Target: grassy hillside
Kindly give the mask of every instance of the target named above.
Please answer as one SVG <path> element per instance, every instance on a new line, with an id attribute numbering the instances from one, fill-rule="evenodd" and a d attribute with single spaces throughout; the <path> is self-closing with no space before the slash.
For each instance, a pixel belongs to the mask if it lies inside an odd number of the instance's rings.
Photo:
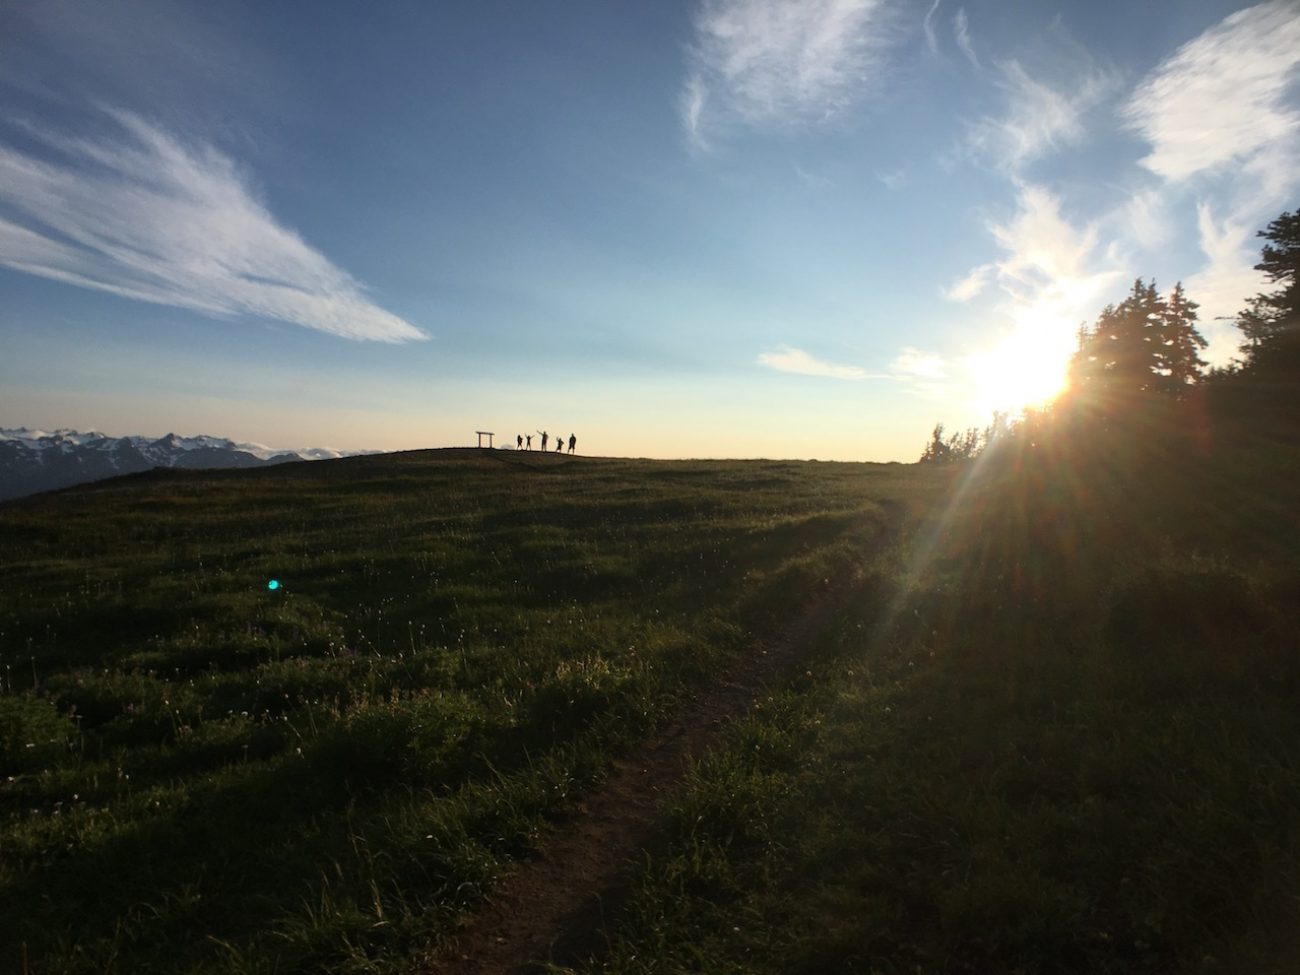
<path id="1" fill-rule="evenodd" d="M 0 917 L 0 969 L 39 972 L 398 971 L 440 941 L 453 916 L 481 897 L 507 862 L 531 851 L 541 825 L 597 779 L 610 754 L 646 733 L 681 697 L 824 589 L 876 559 L 947 478 L 942 472 L 878 465 L 602 461 L 499 452 L 435 451 L 237 472 L 152 473 L 0 506 Z"/>
<path id="2" fill-rule="evenodd" d="M 870 592 L 810 649 L 806 675 L 760 704 L 692 773 L 690 787 L 664 818 L 661 844 L 638 879 L 634 903 L 609 930 L 610 951 L 582 970 L 615 972 L 928 973 L 1288 973 L 1300 970 L 1300 519 L 1294 503 L 1300 451 L 1239 432 L 1199 450 L 1145 446 L 1138 462 L 1101 442 L 1072 454 L 1032 451 L 971 467 L 903 553 L 887 608 Z"/>
<path id="3" fill-rule="evenodd" d="M 420 970 L 512 861 L 535 851 L 541 828 L 598 783 L 609 761 L 829 589 L 846 608 L 806 630 L 797 668 L 696 765 L 667 809 L 629 902 L 607 920 L 598 957 L 566 959 L 584 972 L 888 972 L 1294 972 L 1300 962 L 1300 514 L 1293 505 L 1297 447 L 1236 431 L 1191 441 L 1147 439 L 1138 454 L 1103 438 L 1073 449 L 1021 449 L 951 468 L 788 463 L 630 462 L 471 451 L 426 452 L 238 473 L 151 474 L 0 507 L 0 811 L 0 968 L 46 972 L 387 972 Z"/>

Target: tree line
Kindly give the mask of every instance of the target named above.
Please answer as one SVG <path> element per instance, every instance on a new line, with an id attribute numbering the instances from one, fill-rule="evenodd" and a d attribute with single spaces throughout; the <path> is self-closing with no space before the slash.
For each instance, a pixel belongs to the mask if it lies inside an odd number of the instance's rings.
<path id="1" fill-rule="evenodd" d="M 1081 325 L 1069 367 L 1067 391 L 1049 405 L 1028 411 L 1013 420 L 999 413 L 985 429 L 972 428 L 947 434 L 943 424 L 937 424 L 919 460 L 928 464 L 968 460 L 997 445 L 1014 441 L 1031 446 L 1048 436 L 1102 437 L 1127 433 L 1140 437 L 1162 436 L 1179 423 L 1187 423 L 1189 404 L 1213 414 L 1217 422 L 1246 421 L 1259 431 L 1294 435 L 1300 414 L 1300 211 L 1284 213 L 1257 234 L 1266 241 L 1256 266 L 1277 289 L 1252 297 L 1234 320 L 1243 338 L 1238 357 L 1227 366 L 1209 369 L 1200 354 L 1208 345 L 1198 330 L 1198 306 L 1179 283 L 1165 296 L 1154 283 L 1138 278 L 1123 301 L 1105 307 L 1094 323 Z"/>

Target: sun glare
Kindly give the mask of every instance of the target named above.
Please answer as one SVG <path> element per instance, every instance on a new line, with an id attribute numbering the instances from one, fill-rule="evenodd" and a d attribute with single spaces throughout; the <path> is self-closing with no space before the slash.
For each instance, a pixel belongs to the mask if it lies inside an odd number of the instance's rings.
<path id="1" fill-rule="evenodd" d="M 974 355 L 968 361 L 977 409 L 984 413 L 996 411 L 1014 412 L 1048 403 L 1066 390 L 1068 364 L 1071 346 L 1050 333 L 1040 330 L 1036 332 L 1024 331 L 1008 336 L 988 351 Z"/>

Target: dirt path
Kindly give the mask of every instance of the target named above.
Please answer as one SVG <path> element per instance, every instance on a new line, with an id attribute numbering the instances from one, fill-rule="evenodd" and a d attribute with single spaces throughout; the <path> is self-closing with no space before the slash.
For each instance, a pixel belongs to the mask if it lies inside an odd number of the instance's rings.
<path id="1" fill-rule="evenodd" d="M 858 589 L 850 579 L 817 596 L 799 618 L 769 643 L 757 648 L 691 701 L 668 726 L 615 763 L 605 781 L 568 818 L 552 827 L 542 842 L 540 854 L 507 876 L 478 913 L 468 918 L 456 936 L 456 949 L 424 970 L 442 975 L 501 975 L 544 971 L 546 963 L 574 964 L 601 947 L 603 920 L 625 898 L 628 869 L 648 842 L 657 810 L 679 785 L 690 758 L 701 756 L 730 720 L 742 715 L 756 697 L 784 674 L 811 640 Z"/>

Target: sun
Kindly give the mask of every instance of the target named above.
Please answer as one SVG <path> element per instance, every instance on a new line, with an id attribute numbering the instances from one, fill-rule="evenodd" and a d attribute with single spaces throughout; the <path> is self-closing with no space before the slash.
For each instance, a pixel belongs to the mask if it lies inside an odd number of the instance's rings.
<path id="1" fill-rule="evenodd" d="M 998 411 L 1017 413 L 1027 408 L 1045 405 L 1065 391 L 1068 385 L 1068 365 L 1072 346 L 1050 330 L 1037 329 L 1019 331 L 1004 338 L 988 351 L 977 353 L 967 360 L 976 407 L 983 413 Z"/>

